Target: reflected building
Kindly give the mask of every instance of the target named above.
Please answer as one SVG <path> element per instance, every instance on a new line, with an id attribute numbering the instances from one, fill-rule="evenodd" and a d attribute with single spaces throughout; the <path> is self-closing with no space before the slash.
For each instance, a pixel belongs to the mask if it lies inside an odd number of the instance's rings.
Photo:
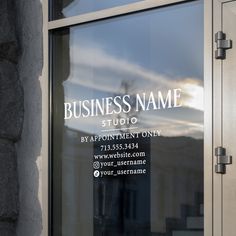
<path id="1" fill-rule="evenodd" d="M 89 135 L 85 133 L 68 128 L 66 128 L 65 133 L 63 157 L 63 179 L 62 183 L 64 191 L 62 193 L 63 231 L 65 235 L 77 233 L 101 236 L 105 235 L 128 236 L 138 235 L 167 236 L 172 236 L 174 231 L 189 231 L 194 223 L 202 222 L 203 216 L 203 177 L 202 168 L 203 164 L 201 158 L 203 154 L 202 144 L 203 140 L 199 140 L 188 137 L 162 137 L 150 138 L 145 145 L 145 150 L 149 149 L 150 159 L 150 168 L 147 175 L 143 176 L 130 176 L 114 177 L 94 178 L 93 173 L 93 161 L 91 158 L 96 150 L 93 144 L 80 144 L 80 137 Z M 204 226 L 199 224 L 202 228 L 194 229 L 200 233 Z"/>

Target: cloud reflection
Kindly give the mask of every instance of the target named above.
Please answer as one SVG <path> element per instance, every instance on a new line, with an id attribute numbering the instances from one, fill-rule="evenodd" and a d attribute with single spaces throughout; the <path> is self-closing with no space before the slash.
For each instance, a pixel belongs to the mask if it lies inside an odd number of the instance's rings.
<path id="1" fill-rule="evenodd" d="M 122 93 L 121 88 L 122 81 L 128 81 L 133 83 L 130 93 L 133 94 L 160 90 L 161 91 L 166 91 L 169 89 L 182 88 L 182 105 L 181 112 L 177 112 L 176 110 L 152 112 L 141 112 L 139 119 L 139 127 L 138 132 L 145 130 L 157 129 L 162 130 L 162 135 L 169 136 L 190 136 L 196 138 L 202 138 L 203 130 L 203 125 L 202 121 L 203 113 L 203 84 L 199 79 L 189 78 L 172 78 L 162 74 L 158 74 L 132 62 L 109 54 L 98 46 L 94 47 L 83 45 L 80 47 L 75 45 L 71 47 L 71 65 L 69 78 L 64 82 L 66 101 L 75 101 L 87 99 L 90 96 L 97 99 L 97 96 L 105 97 L 109 94 L 117 94 Z M 66 120 L 66 126 L 75 129 L 90 133 L 101 133 L 102 128 L 101 123 L 101 119 L 113 119 L 117 117 L 94 117 Z M 91 91 L 86 93 L 82 90 Z M 194 116 L 191 115 L 195 109 Z M 196 123 L 196 120 L 201 121 Z"/>

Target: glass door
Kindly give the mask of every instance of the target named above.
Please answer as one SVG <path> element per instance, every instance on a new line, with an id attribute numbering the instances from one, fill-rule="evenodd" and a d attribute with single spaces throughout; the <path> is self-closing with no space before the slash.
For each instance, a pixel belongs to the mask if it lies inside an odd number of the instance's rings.
<path id="1" fill-rule="evenodd" d="M 203 37 L 203 1 L 193 1 L 154 9 L 55 30 L 51 32 L 51 53 L 52 137 L 51 175 L 52 179 L 51 199 L 52 205 L 52 236 L 194 236 L 204 236 L 203 165 L 204 124 Z"/>

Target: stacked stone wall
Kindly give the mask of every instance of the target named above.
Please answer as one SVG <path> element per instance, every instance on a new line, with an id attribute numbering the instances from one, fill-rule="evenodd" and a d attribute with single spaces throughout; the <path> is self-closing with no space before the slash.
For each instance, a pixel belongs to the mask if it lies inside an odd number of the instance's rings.
<path id="1" fill-rule="evenodd" d="M 15 143 L 20 139 L 22 129 L 24 108 L 23 91 L 18 74 L 17 68 L 19 49 L 16 35 L 15 22 L 15 8 L 13 0 L 1 0 L 0 3 L 0 236 L 11 236 L 16 235 L 15 228 L 19 213 L 18 181 L 17 166 L 17 159 L 15 147 Z"/>

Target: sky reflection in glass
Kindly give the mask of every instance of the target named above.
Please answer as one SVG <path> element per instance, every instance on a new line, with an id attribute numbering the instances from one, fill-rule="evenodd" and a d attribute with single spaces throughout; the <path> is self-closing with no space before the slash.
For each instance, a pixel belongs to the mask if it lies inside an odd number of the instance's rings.
<path id="1" fill-rule="evenodd" d="M 133 94 L 160 90 L 165 91 L 176 88 L 182 88 L 182 108 L 142 112 L 138 114 L 138 132 L 155 128 L 161 130 L 163 136 L 188 136 L 198 138 L 203 138 L 203 32 L 203 19 L 202 12 L 203 4 L 198 2 L 173 7 L 136 14 L 131 17 L 127 16 L 84 26 L 70 28 L 70 75 L 63 85 L 65 90 L 65 102 L 99 98 L 113 96 L 117 94 L 124 94 L 122 83 L 129 83 L 129 93 Z M 94 117 L 66 120 L 65 126 L 89 133 L 101 134 L 101 119 L 112 119 L 117 117 L 111 116 L 104 117 Z"/>
<path id="2" fill-rule="evenodd" d="M 66 17 L 69 17 L 77 15 L 101 10 L 118 6 L 126 5 L 132 3 L 137 2 L 143 0 L 52 0 L 53 10 L 54 10 L 53 15 L 53 20 L 58 19 Z"/>

